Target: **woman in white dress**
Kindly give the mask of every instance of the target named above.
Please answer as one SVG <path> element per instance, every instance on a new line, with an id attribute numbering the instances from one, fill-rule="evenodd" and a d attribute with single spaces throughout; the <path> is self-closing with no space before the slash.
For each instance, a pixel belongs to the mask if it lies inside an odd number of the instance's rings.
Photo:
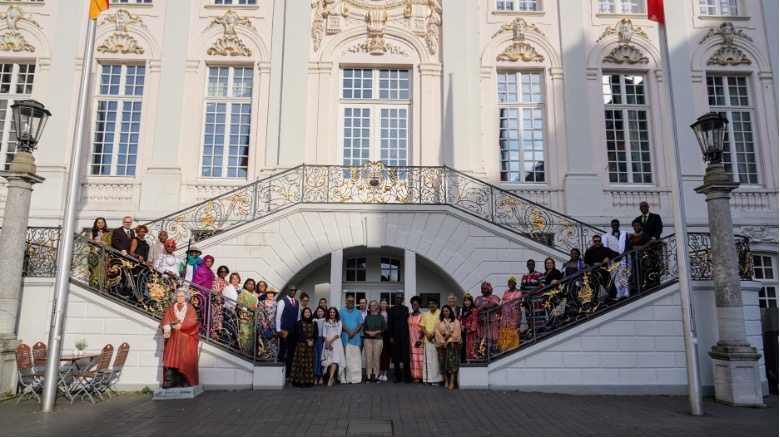
<path id="1" fill-rule="evenodd" d="M 176 241 L 173 239 L 169 239 L 164 242 L 164 253 L 159 255 L 154 262 L 154 269 L 164 275 L 174 277 L 178 277 L 178 266 L 180 261 L 173 252 L 176 250 Z"/>
<path id="2" fill-rule="evenodd" d="M 326 369 L 329 377 L 327 386 L 333 386 L 335 377 L 339 367 L 344 368 L 344 352 L 340 337 L 342 332 L 342 324 L 340 320 L 339 313 L 335 307 L 331 307 L 328 311 L 328 317 L 324 324 L 324 328 L 323 333 L 324 343 L 322 355 L 322 362 L 323 374 Z"/>

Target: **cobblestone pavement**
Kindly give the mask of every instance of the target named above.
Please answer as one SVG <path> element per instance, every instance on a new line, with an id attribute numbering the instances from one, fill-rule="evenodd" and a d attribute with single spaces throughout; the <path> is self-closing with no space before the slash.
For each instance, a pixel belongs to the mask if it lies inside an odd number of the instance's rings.
<path id="1" fill-rule="evenodd" d="M 383 383 L 308 388 L 277 391 L 211 391 L 192 400 L 172 401 L 152 401 L 151 396 L 128 393 L 93 405 L 82 400 L 72 405 L 58 397 L 55 412 L 43 415 L 37 402 L 29 399 L 17 404 L 14 398 L 0 403 L 0 436 L 157 436 L 528 436 L 778 436 L 778 395 L 765 398 L 766 409 L 736 408 L 719 404 L 710 398 L 705 399 L 705 416 L 690 416 L 687 397 L 614 396 L 575 396 L 571 395 L 478 390 L 453 390 L 419 385 Z"/>

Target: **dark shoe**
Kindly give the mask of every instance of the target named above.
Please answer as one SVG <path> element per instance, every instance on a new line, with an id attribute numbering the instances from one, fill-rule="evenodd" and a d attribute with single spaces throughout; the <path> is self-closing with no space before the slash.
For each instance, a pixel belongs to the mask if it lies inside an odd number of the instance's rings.
<path id="1" fill-rule="evenodd" d="M 172 388 L 176 386 L 177 376 L 177 374 L 175 370 L 171 368 L 167 368 L 166 373 L 165 380 L 162 386 L 163 389 L 168 389 Z"/>

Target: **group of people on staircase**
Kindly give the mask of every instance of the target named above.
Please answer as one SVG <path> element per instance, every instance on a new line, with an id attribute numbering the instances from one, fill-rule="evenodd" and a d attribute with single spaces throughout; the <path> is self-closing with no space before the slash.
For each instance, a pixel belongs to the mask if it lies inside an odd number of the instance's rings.
<path id="1" fill-rule="evenodd" d="M 536 271 L 536 261 L 528 260 L 526 274 L 508 277 L 506 290 L 499 299 L 489 281 L 482 282 L 479 297 L 466 292 L 459 307 L 456 294 L 450 294 L 441 310 L 435 297 L 424 302 L 419 296 L 411 297 L 407 306 L 401 293 L 396 295 L 392 306 L 385 300 L 368 302 L 363 298 L 356 304 L 354 295 L 347 294 L 344 308 L 328 307 L 326 298 L 321 299 L 316 307 L 309 307 L 309 295 L 290 285 L 285 297 L 277 300 L 277 292 L 265 282 L 248 278 L 243 283 L 240 274 L 223 265 L 213 271 L 215 259 L 191 244 L 183 257 L 175 256 L 176 242 L 163 231 L 158 233 L 158 241 L 151 245 L 145 240 L 148 228 L 141 224 L 133 229 L 131 216 L 123 218 L 121 227 L 109 232 L 104 218 L 95 219 L 91 240 L 110 246 L 124 256 L 133 257 L 162 276 L 186 280 L 190 286 L 176 291 L 176 300 L 161 323 L 166 342 L 166 385 L 197 384 L 197 371 L 167 359 L 172 357 L 181 359 L 182 353 L 168 352 L 191 348 L 194 322 L 196 346 L 198 334 L 212 337 L 260 359 L 284 361 L 289 382 L 297 386 L 343 383 L 378 383 L 386 381 L 390 363 L 394 364 L 394 382 L 416 382 L 456 388 L 459 363 L 485 358 L 487 350 L 506 351 L 518 347 L 522 334 L 536 320 L 527 316 L 546 311 L 527 299 L 549 285 L 556 285 L 565 277 L 575 278 L 567 283 L 579 288 L 585 280 L 610 292 L 615 301 L 632 295 L 631 284 L 641 289 L 656 286 L 660 278 L 662 221 L 659 215 L 650 212 L 646 201 L 639 205 L 641 213 L 632 223 L 633 235 L 621 230 L 618 219 L 611 220 L 611 232 L 592 236 L 592 243 L 583 256 L 578 248 L 570 250 L 570 258 L 559 271 L 553 258 L 544 259 L 544 272 Z M 615 265 L 614 258 L 640 247 L 631 258 L 626 256 Z M 597 267 L 587 275 L 576 275 L 589 267 Z M 199 299 L 186 304 L 191 294 Z M 428 311 L 420 310 L 425 303 Z"/>

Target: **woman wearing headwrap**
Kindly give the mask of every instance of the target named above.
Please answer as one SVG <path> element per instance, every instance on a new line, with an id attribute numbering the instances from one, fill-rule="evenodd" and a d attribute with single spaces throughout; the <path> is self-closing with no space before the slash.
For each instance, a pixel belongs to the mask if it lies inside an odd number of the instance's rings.
<path id="1" fill-rule="evenodd" d="M 206 334 L 207 329 L 206 325 L 206 319 L 205 315 L 210 315 L 211 303 L 210 293 L 213 282 L 215 278 L 215 275 L 211 268 L 212 268 L 214 260 L 214 256 L 208 255 L 204 257 L 203 262 L 194 272 L 193 277 L 192 284 L 200 286 L 197 291 L 201 296 L 202 308 L 200 313 L 201 317 L 199 322 L 201 334 Z"/>
<path id="2" fill-rule="evenodd" d="M 178 277 L 178 269 L 179 261 L 174 252 L 176 249 L 176 241 L 173 239 L 169 239 L 164 242 L 164 253 L 159 256 L 154 262 L 154 269 L 163 274 L 169 276 Z"/>
<path id="3" fill-rule="evenodd" d="M 475 305 L 478 310 L 478 323 L 477 332 L 479 339 L 479 344 L 476 348 L 475 356 L 479 359 L 485 358 L 487 353 L 484 348 L 494 349 L 497 344 L 499 330 L 500 312 L 496 311 L 492 312 L 491 314 L 489 327 L 486 327 L 488 310 L 498 307 L 500 303 L 500 299 L 496 296 L 492 294 L 493 289 L 490 282 L 484 281 L 481 285 L 481 296 L 475 299 Z"/>
<path id="4" fill-rule="evenodd" d="M 523 312 L 522 303 L 523 292 L 516 288 L 517 284 L 517 280 L 514 276 L 510 276 L 507 281 L 508 290 L 504 294 L 502 298 L 503 306 L 501 310 L 501 317 L 499 333 L 499 350 L 504 351 L 516 348 L 520 345 L 520 329 Z"/>

